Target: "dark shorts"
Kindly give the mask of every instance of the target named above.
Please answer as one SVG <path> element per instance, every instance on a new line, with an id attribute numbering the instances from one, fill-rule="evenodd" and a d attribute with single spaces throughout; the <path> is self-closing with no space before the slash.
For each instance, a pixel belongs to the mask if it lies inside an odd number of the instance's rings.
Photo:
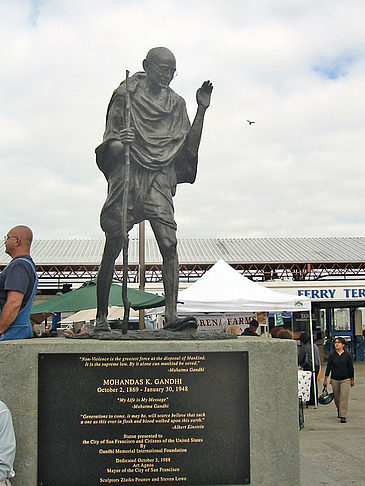
<path id="1" fill-rule="evenodd" d="M 128 232 L 135 224 L 145 220 L 150 221 L 152 226 L 154 222 L 159 223 L 176 232 L 177 227 L 174 217 L 173 196 L 176 190 L 176 175 L 173 165 L 165 167 L 158 171 L 150 171 L 135 164 L 131 163 L 130 170 L 130 181 L 128 199 L 127 226 Z M 122 203 L 124 188 L 124 180 L 125 164 L 118 164 L 110 173 L 108 177 L 108 193 L 106 201 L 102 209 L 100 219 L 101 226 L 106 235 L 110 237 L 122 236 Z"/>

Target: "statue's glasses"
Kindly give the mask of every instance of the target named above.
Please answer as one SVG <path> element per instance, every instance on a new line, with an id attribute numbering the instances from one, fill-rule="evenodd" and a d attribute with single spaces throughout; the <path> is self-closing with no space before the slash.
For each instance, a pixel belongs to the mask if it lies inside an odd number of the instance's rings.
<path id="1" fill-rule="evenodd" d="M 149 63 L 158 73 L 163 75 L 167 75 L 172 79 L 176 77 L 178 73 L 176 69 L 175 68 L 171 68 L 168 66 L 164 66 L 160 67 L 150 61 L 148 61 Z"/>

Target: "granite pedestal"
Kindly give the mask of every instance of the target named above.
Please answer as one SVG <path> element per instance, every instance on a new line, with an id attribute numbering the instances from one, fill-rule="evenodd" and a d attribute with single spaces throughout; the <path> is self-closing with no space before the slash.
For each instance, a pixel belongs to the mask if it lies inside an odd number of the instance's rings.
<path id="1" fill-rule="evenodd" d="M 38 371 L 39 355 L 49 354 L 123 354 L 170 353 L 192 353 L 190 354 L 248 352 L 249 412 L 250 484 L 254 486 L 299 486 L 299 452 L 296 347 L 295 341 L 263 338 L 240 337 L 234 340 L 214 341 L 117 341 L 75 340 L 60 338 L 37 339 L 5 342 L 0 344 L 0 399 L 7 404 L 12 413 L 17 440 L 17 453 L 15 465 L 16 477 L 11 481 L 14 486 L 35 486 L 37 482 L 38 416 Z M 62 396 L 58 396 L 60 407 L 67 414 L 69 403 L 62 403 Z M 52 461 L 52 450 L 49 450 L 49 460 Z M 219 447 L 219 435 L 214 446 Z M 229 454 L 230 451 L 221 450 L 222 454 Z"/>

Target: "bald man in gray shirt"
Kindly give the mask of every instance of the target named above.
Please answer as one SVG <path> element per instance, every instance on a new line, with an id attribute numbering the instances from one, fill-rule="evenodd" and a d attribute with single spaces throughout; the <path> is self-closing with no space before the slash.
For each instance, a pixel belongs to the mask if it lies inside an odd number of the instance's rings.
<path id="1" fill-rule="evenodd" d="M 9 478 L 13 478 L 15 475 L 13 468 L 13 463 L 15 458 L 16 444 L 15 436 L 11 414 L 7 406 L 0 400 L 0 486 L 11 486 Z"/>

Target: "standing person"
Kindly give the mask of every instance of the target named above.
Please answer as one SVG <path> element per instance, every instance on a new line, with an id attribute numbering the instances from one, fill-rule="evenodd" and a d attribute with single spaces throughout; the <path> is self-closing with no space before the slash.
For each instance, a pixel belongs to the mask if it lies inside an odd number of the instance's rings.
<path id="1" fill-rule="evenodd" d="M 310 336 L 306 333 L 302 333 L 299 339 L 301 343 L 301 345 L 298 351 L 298 365 L 305 371 L 311 371 L 311 373 L 313 369 L 312 362 L 312 352 L 311 347 Z M 315 405 L 314 390 L 314 386 L 316 390 L 316 396 L 318 400 L 318 385 L 317 381 L 321 365 L 318 346 L 314 343 L 313 348 L 314 360 L 315 378 L 311 380 L 310 399 L 307 405 Z"/>
<path id="2" fill-rule="evenodd" d="M 16 447 L 16 443 L 12 419 L 11 414 L 7 406 L 0 400 L 0 486 L 11 486 L 9 478 L 13 478 L 15 474 L 13 469 L 13 465 L 15 457 Z"/>
<path id="3" fill-rule="evenodd" d="M 33 300 L 37 289 L 38 279 L 35 266 L 30 254 L 30 249 L 33 237 L 31 229 L 26 226 L 19 225 L 12 228 L 4 238 L 5 242 L 5 252 L 14 259 L 4 268 L 0 275 L 0 341 L 32 338 L 33 334 L 30 319 L 30 314 Z"/>
<path id="4" fill-rule="evenodd" d="M 333 351 L 329 357 L 325 374 L 325 378 L 323 383 L 323 387 L 327 387 L 327 380 L 329 375 L 331 374 L 331 382 L 335 402 L 341 423 L 346 423 L 347 410 L 348 406 L 348 400 L 350 388 L 354 386 L 354 370 L 352 356 L 349 352 L 344 349 L 345 344 L 345 340 L 338 336 L 335 340 L 335 351 Z"/>
<path id="5" fill-rule="evenodd" d="M 123 227 L 125 223 L 128 231 L 136 224 L 144 220 L 149 220 L 163 260 L 162 271 L 165 296 L 165 328 L 178 329 L 182 323 L 177 318 L 176 313 L 178 286 L 178 265 L 176 232 L 177 228 L 174 218 L 173 198 L 178 183 L 193 183 L 196 177 L 198 152 L 205 113 L 210 104 L 211 94 L 213 87 L 210 81 L 205 81 L 196 93 L 197 112 L 191 127 L 188 117 L 184 100 L 172 90 L 169 86 L 176 73 L 176 61 L 172 52 L 164 46 L 150 49 L 143 63 L 144 72 L 137 72 L 128 81 L 128 89 L 130 101 L 131 127 L 126 129 L 125 107 L 126 103 L 126 82 L 123 81 L 113 94 L 107 110 L 106 127 L 102 143 L 96 150 L 97 165 L 104 174 L 108 182 L 108 194 L 99 219 L 106 236 L 104 251 L 97 279 L 97 311 L 95 331 L 111 330 L 107 320 L 109 294 L 113 275 L 115 261 L 123 247 Z M 123 209 L 122 204 L 124 188 L 125 158 L 125 145 L 130 145 L 130 178 L 128 194 L 127 221 L 123 221 Z"/>

